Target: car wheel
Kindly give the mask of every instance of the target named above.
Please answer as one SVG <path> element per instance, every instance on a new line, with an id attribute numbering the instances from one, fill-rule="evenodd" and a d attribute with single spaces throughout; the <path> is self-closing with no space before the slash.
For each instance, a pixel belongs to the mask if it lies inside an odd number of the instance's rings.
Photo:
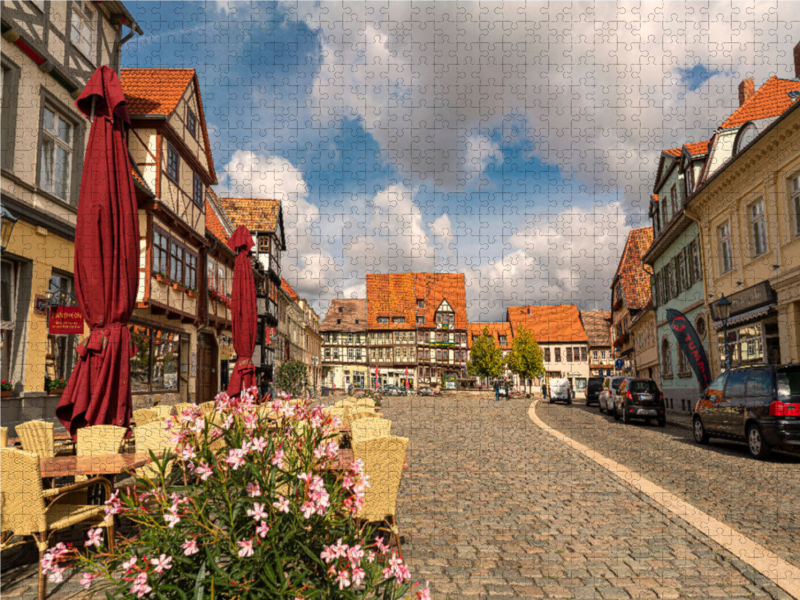
<path id="1" fill-rule="evenodd" d="M 659 418 L 658 421 L 658 426 L 662 428 L 664 428 L 666 425 L 666 419 L 664 418 Z"/>
<path id="2" fill-rule="evenodd" d="M 613 416 L 615 421 L 619 421 L 621 419 L 620 415 L 619 415 L 615 405 L 613 405 L 609 410 L 613 412 Z"/>
<path id="3" fill-rule="evenodd" d="M 550 404 L 554 404 L 555 402 L 555 400 L 551 398 L 550 397 L 549 402 Z"/>
<path id="4" fill-rule="evenodd" d="M 703 445 L 709 444 L 709 436 L 705 429 L 701 419 L 698 417 L 694 419 L 693 426 L 693 436 L 696 443 Z"/>
<path id="5" fill-rule="evenodd" d="M 763 434 L 758 425 L 751 425 L 747 431 L 747 439 L 749 452 L 754 458 L 762 460 L 768 457 L 771 451 L 771 448 L 764 438 Z"/>
<path id="6" fill-rule="evenodd" d="M 603 406 L 602 402 L 598 402 L 598 408 L 600 413 L 603 414 L 605 413 L 605 410 Z"/>
<path id="7" fill-rule="evenodd" d="M 649 426 L 651 422 L 651 419 L 645 419 L 645 425 Z"/>

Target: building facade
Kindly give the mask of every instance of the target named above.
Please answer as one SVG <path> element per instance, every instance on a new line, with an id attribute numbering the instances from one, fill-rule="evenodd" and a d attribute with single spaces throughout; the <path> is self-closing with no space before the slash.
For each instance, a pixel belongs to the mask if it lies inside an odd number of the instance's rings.
<path id="1" fill-rule="evenodd" d="M 542 350 L 544 362 L 545 375 L 542 381 L 534 381 L 533 385 L 549 384 L 550 379 L 566 378 L 570 380 L 573 390 L 580 394 L 584 393 L 590 373 L 589 366 L 589 338 L 583 327 L 577 306 L 572 305 L 558 305 L 554 306 L 529 306 L 507 307 L 507 320 L 511 325 L 513 336 L 517 337 L 523 328 L 530 332 Z"/>
<path id="2" fill-rule="evenodd" d="M 510 322 L 498 322 L 474 323 L 469 323 L 468 344 L 468 348 L 471 350 L 473 344 L 484 332 L 488 332 L 489 336 L 493 339 L 495 346 L 500 349 L 506 362 L 513 346 L 513 334 Z M 510 382 L 516 390 L 520 386 L 520 380 L 519 376 L 511 371 L 506 363 L 501 378 Z M 479 385 L 490 385 L 493 383 L 486 378 L 479 378 Z"/>
<path id="3" fill-rule="evenodd" d="M 661 380 L 660 375 L 655 312 L 652 306 L 652 302 L 648 302 L 644 309 L 639 312 L 631 321 L 630 332 L 634 347 L 634 375 L 654 380 L 661 389 Z"/>
<path id="4" fill-rule="evenodd" d="M 594 311 L 580 311 L 580 318 L 585 331 L 589 339 L 589 366 L 590 376 L 604 376 L 613 374 L 614 364 L 614 359 L 612 351 L 610 327 L 611 312 L 602 310 Z"/>
<path id="5" fill-rule="evenodd" d="M 303 344 L 303 361 L 306 365 L 307 369 L 309 387 L 316 393 L 319 385 L 321 381 L 320 377 L 322 356 L 322 337 L 319 330 L 320 323 L 318 315 L 304 298 L 299 298 L 298 303 L 303 312 L 304 335 Z"/>
<path id="6" fill-rule="evenodd" d="M 2 206 L 17 221 L 2 255 L 0 342 L 2 378 L 12 384 L 12 397 L 2 399 L 3 425 L 31 419 L 54 419 L 59 397 L 47 393 L 47 382 L 69 376 L 75 363 L 75 350 L 79 336 L 49 335 L 49 307 L 57 305 L 75 306 L 73 268 L 75 227 L 84 156 L 91 123 L 73 105 L 95 69 L 106 64 L 118 71 L 122 40 L 142 31 L 121 2 L 43 2 L 11 1 L 2 4 L 1 87 L 2 96 L 0 155 Z"/>
<path id="7" fill-rule="evenodd" d="M 371 379 L 368 363 L 367 320 L 367 299 L 333 299 L 319 329 L 322 339 L 322 363 L 324 370 L 323 386 L 329 390 L 339 390 L 348 389 L 351 385 L 359 390 L 368 387 Z"/>

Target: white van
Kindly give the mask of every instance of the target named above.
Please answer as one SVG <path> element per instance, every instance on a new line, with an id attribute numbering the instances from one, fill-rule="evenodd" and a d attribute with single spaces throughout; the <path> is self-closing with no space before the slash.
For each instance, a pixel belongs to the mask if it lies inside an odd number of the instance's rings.
<path id="1" fill-rule="evenodd" d="M 565 378 L 560 378 L 556 379 L 551 379 L 549 384 L 550 392 L 549 402 L 553 403 L 557 401 L 565 401 L 569 404 L 571 404 L 572 400 L 570 380 Z"/>

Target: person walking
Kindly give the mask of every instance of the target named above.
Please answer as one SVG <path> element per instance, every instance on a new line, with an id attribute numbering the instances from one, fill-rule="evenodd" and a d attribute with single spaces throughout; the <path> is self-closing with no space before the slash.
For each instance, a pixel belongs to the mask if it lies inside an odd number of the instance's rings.
<path id="1" fill-rule="evenodd" d="M 504 383 L 506 399 L 509 400 L 510 398 L 510 383 L 507 378 Z"/>
<path id="2" fill-rule="evenodd" d="M 499 380 L 495 377 L 494 382 L 495 400 L 499 402 L 500 392 L 500 384 Z"/>
<path id="3" fill-rule="evenodd" d="M 546 383 L 543 383 L 541 387 L 541 388 L 543 399 L 547 399 L 547 387 Z"/>

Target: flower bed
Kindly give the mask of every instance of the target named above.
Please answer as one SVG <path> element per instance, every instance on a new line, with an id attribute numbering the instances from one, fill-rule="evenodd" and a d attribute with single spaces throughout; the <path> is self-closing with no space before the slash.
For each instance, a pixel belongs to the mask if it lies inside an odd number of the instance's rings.
<path id="1" fill-rule="evenodd" d="M 106 504 L 106 519 L 117 515 L 139 525 L 139 536 L 117 542 L 114 552 L 103 552 L 103 531 L 99 529 L 90 530 L 85 546 L 94 550 L 87 555 L 61 544 L 47 552 L 41 564 L 51 580 L 58 581 L 71 562 L 83 570 L 81 582 L 85 588 L 101 589 L 108 598 L 169 598 L 233 600 L 320 598 L 429 598 L 429 590 L 409 586 L 410 575 L 401 557 L 373 527 L 358 528 L 354 517 L 363 505 L 365 488 L 369 485 L 361 461 L 355 461 L 345 473 L 330 468 L 339 451 L 334 437 L 340 423 L 322 407 L 311 408 L 305 401 L 294 408 L 285 397 L 257 407 L 257 391 L 254 387 L 237 399 L 222 393 L 216 398 L 215 410 L 205 415 L 195 405 L 166 423 L 177 454 L 154 460 L 153 473 L 135 477 L 134 486 L 115 493 Z M 266 410 L 278 417 L 274 425 L 266 417 Z"/>

